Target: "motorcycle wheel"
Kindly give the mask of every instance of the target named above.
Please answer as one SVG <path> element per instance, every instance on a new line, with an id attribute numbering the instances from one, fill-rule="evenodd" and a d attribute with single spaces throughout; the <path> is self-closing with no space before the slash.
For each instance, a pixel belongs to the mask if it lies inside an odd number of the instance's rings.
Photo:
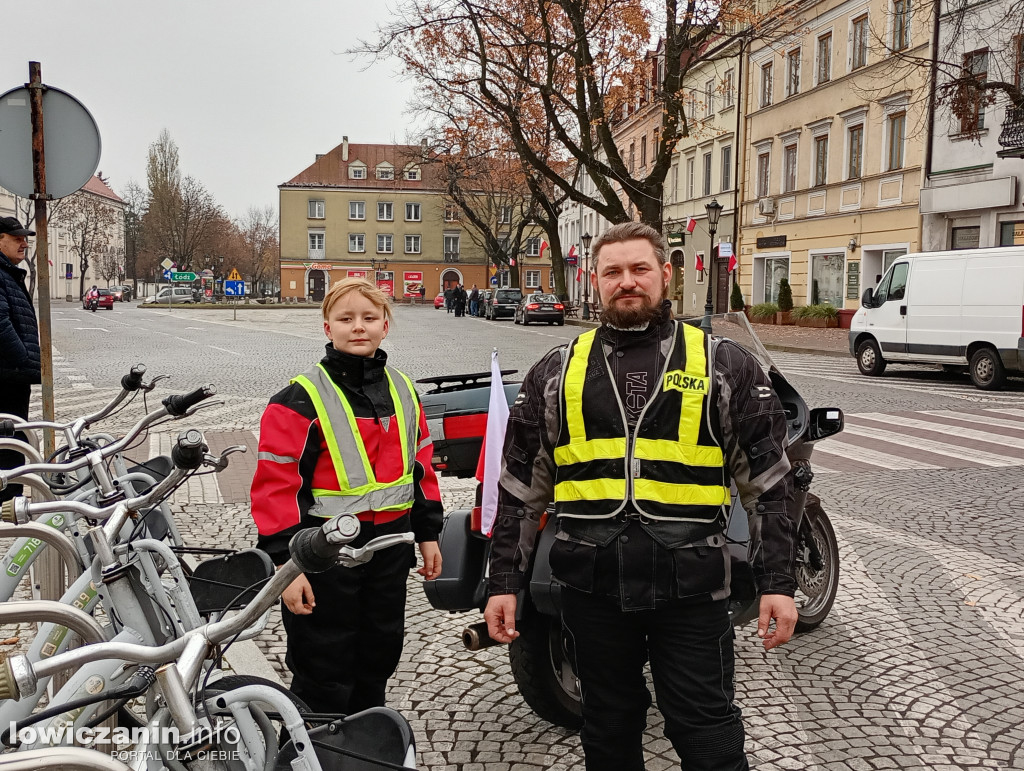
<path id="1" fill-rule="evenodd" d="M 538 716 L 554 724 L 577 731 L 582 727 L 581 698 L 579 684 L 566 653 L 562 627 L 559 619 L 533 612 L 529 618 L 524 618 L 519 626 L 520 636 L 511 643 L 509 650 L 510 665 L 515 682 L 525 701 Z"/>
<path id="2" fill-rule="evenodd" d="M 813 630 L 822 623 L 830 611 L 838 591 L 840 568 L 840 559 L 838 543 L 833 526 L 816 497 L 809 495 L 799 533 L 798 556 L 795 575 L 798 588 L 796 599 L 798 615 L 795 631 L 802 632 Z M 821 569 L 816 569 L 810 563 L 810 553 L 807 543 L 808 538 L 812 540 L 821 557 Z"/>

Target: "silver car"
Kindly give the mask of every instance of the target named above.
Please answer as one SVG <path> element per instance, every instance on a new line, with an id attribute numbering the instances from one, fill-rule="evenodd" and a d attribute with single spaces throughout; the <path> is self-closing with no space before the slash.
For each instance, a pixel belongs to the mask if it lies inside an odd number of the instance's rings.
<path id="1" fill-rule="evenodd" d="M 155 296 L 147 298 L 143 304 L 174 304 L 193 303 L 194 299 L 191 287 L 165 287 L 158 292 Z"/>

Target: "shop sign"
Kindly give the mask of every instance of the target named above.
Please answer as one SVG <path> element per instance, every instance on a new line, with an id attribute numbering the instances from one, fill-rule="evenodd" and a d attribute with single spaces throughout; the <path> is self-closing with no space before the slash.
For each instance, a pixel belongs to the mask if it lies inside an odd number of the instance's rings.
<path id="1" fill-rule="evenodd" d="M 756 247 L 759 249 L 775 248 L 787 246 L 787 235 L 773 235 L 775 236 L 760 237 L 756 239 Z"/>
<path id="2" fill-rule="evenodd" d="M 313 263 L 308 266 L 312 270 L 331 270 L 333 266 L 329 263 Z"/>
<path id="3" fill-rule="evenodd" d="M 420 289 L 423 285 L 423 273 L 419 271 L 407 271 L 403 273 L 403 297 L 420 297 Z"/>
<path id="4" fill-rule="evenodd" d="M 852 300 L 858 299 L 860 295 L 860 262 L 850 262 L 847 267 L 847 291 L 846 298 Z"/>
<path id="5" fill-rule="evenodd" d="M 685 233 L 667 233 L 667 242 L 669 247 L 680 247 L 685 245 Z"/>

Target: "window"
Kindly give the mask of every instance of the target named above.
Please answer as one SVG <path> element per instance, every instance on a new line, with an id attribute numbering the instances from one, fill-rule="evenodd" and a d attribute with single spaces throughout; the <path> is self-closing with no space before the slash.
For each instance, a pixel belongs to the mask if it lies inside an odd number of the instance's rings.
<path id="1" fill-rule="evenodd" d="M 863 147 L 863 139 L 864 129 L 863 124 L 848 127 L 848 148 L 847 179 L 859 179 L 862 175 Z"/>
<path id="2" fill-rule="evenodd" d="M 393 221 L 393 202 L 378 202 L 377 207 L 377 221 Z"/>
<path id="3" fill-rule="evenodd" d="M 444 262 L 458 262 L 460 249 L 460 235 L 450 235 L 446 234 L 443 238 L 444 252 Z"/>
<path id="4" fill-rule="evenodd" d="M 870 32 L 868 22 L 868 16 L 865 14 L 853 20 L 852 25 L 852 38 L 851 69 L 857 69 L 866 66 L 867 62 L 869 39 Z"/>
<path id="5" fill-rule="evenodd" d="M 968 226 L 966 227 L 953 227 L 951 234 L 951 249 L 955 250 L 962 249 L 971 249 L 980 247 L 980 226 Z"/>
<path id="6" fill-rule="evenodd" d="M 360 253 L 365 252 L 365 234 L 349 234 L 349 252 L 356 253 Z"/>
<path id="7" fill-rule="evenodd" d="M 540 255 L 541 238 L 537 237 L 531 237 L 526 239 L 525 250 L 526 256 L 531 257 L 536 257 Z"/>
<path id="8" fill-rule="evenodd" d="M 419 254 L 421 251 L 421 235 L 405 235 L 405 254 Z"/>
<path id="9" fill-rule="evenodd" d="M 1006 221 L 999 223 L 1000 229 L 1000 246 L 1024 245 L 1024 221 Z"/>
<path id="10" fill-rule="evenodd" d="M 535 289 L 540 288 L 541 284 L 540 280 L 541 278 L 541 270 L 527 270 L 525 277 L 525 287 L 528 289 Z"/>
<path id="11" fill-rule="evenodd" d="M 359 164 L 354 164 L 349 166 L 349 175 L 350 179 L 366 179 L 366 169 L 365 165 Z"/>
<path id="12" fill-rule="evenodd" d="M 309 248 L 310 256 L 317 256 L 322 258 L 325 247 L 325 234 L 322 232 L 310 232 L 308 235 Z"/>
<path id="13" fill-rule="evenodd" d="M 787 69 L 786 78 L 786 96 L 789 97 L 798 94 L 800 90 L 800 78 L 801 50 L 797 48 L 788 52 L 786 56 L 786 65 Z"/>
<path id="14" fill-rule="evenodd" d="M 705 251 L 695 251 L 695 257 L 699 259 L 700 263 L 705 266 L 704 270 L 697 272 L 695 284 L 704 284 L 707 271 L 709 267 L 705 262 Z"/>
<path id="15" fill-rule="evenodd" d="M 703 155 L 703 190 L 702 194 L 706 196 L 710 195 L 712 191 L 712 182 L 711 178 L 712 174 L 712 152 L 708 152 Z"/>
<path id="16" fill-rule="evenodd" d="M 460 211 L 458 205 L 449 203 L 445 205 L 445 209 L 444 216 L 445 222 L 456 222 L 460 220 Z"/>
<path id="17" fill-rule="evenodd" d="M 887 170 L 891 171 L 903 168 L 904 162 L 904 145 L 906 122 L 906 113 L 900 112 L 888 116 L 887 123 L 888 142 L 887 155 Z"/>
<path id="18" fill-rule="evenodd" d="M 405 203 L 405 220 L 416 222 L 421 221 L 421 204 L 417 203 Z"/>
<path id="19" fill-rule="evenodd" d="M 830 254 L 817 254 L 811 256 L 811 304 L 827 303 L 837 307 L 842 307 L 845 300 L 845 286 L 844 282 L 845 260 L 845 254 L 841 253 Z"/>
<path id="20" fill-rule="evenodd" d="M 893 0 L 893 18 L 892 20 L 893 28 L 892 51 L 901 51 L 909 47 L 910 41 L 910 16 L 911 0 Z"/>
<path id="21" fill-rule="evenodd" d="M 349 201 L 349 220 L 365 220 L 365 202 L 361 201 Z"/>
<path id="22" fill-rule="evenodd" d="M 705 82 L 704 91 L 704 117 L 710 117 L 714 112 L 714 106 L 713 102 L 714 98 L 714 80 L 709 80 Z"/>
<path id="23" fill-rule="evenodd" d="M 757 155 L 757 196 L 760 198 L 766 197 L 769 193 L 770 171 L 770 152 L 764 152 Z"/>
<path id="24" fill-rule="evenodd" d="M 308 200 L 308 218 L 315 219 L 323 219 L 325 215 L 325 200 Z"/>
<path id="25" fill-rule="evenodd" d="M 511 222 L 512 206 L 502 206 L 499 211 L 498 224 L 510 224 Z"/>
<path id="26" fill-rule="evenodd" d="M 776 258 L 766 258 L 764 269 L 764 284 L 763 289 L 765 302 L 777 302 L 779 290 L 779 286 L 782 279 L 789 279 L 789 257 L 778 257 Z"/>
<path id="27" fill-rule="evenodd" d="M 724 75 L 723 82 L 723 108 L 730 108 L 734 106 L 734 82 L 735 78 L 733 69 L 727 69 Z"/>
<path id="28" fill-rule="evenodd" d="M 1024 87 L 1024 34 L 1014 36 L 1013 43 L 1014 69 L 1014 83 L 1019 89 Z"/>
<path id="29" fill-rule="evenodd" d="M 720 190 L 723 192 L 732 189 L 732 150 L 731 146 L 724 146 L 721 151 L 721 179 Z"/>
<path id="30" fill-rule="evenodd" d="M 407 169 L 406 168 L 405 177 L 406 180 L 415 181 L 420 180 L 421 176 L 420 169 L 414 166 Z"/>
<path id="31" fill-rule="evenodd" d="M 393 250 L 393 236 L 389 234 L 377 234 L 377 253 L 390 254 Z"/>
<path id="32" fill-rule="evenodd" d="M 765 64 L 761 68 L 760 99 L 760 106 L 765 107 L 772 104 L 773 84 L 772 70 L 773 64 L 770 62 Z"/>
<path id="33" fill-rule="evenodd" d="M 957 97 L 962 106 L 961 124 L 960 129 L 961 133 L 975 133 L 985 128 L 984 99 L 984 91 L 983 86 L 987 80 L 988 56 L 988 49 L 982 49 L 964 55 L 963 76 L 966 81 L 961 86 Z"/>
<path id="34" fill-rule="evenodd" d="M 893 250 L 884 250 L 882 254 L 883 258 L 883 273 L 888 270 L 891 265 L 900 257 L 908 253 L 906 249 L 895 249 Z"/>
<path id="35" fill-rule="evenodd" d="M 815 137 L 814 142 L 814 187 L 823 186 L 827 184 L 828 144 L 828 135 Z"/>
<path id="36" fill-rule="evenodd" d="M 907 277 L 910 263 L 904 262 L 895 264 L 892 269 L 885 276 L 875 291 L 874 296 L 876 305 L 880 305 L 889 300 L 902 300 L 905 296 Z"/>
<path id="37" fill-rule="evenodd" d="M 631 142 L 629 148 L 629 166 L 630 172 L 635 171 L 636 149 L 635 142 Z"/>
<path id="38" fill-rule="evenodd" d="M 641 137 L 640 144 L 640 162 L 641 168 L 646 167 L 647 163 L 647 137 Z"/>
<path id="39" fill-rule="evenodd" d="M 831 77 L 832 39 L 832 35 L 830 31 L 829 33 L 819 36 L 817 40 L 816 61 L 816 72 L 815 76 L 817 84 L 827 83 Z"/>
<path id="40" fill-rule="evenodd" d="M 687 178 L 686 182 L 687 186 L 687 199 L 691 199 L 694 198 L 694 194 L 695 184 L 694 180 L 695 174 L 695 158 L 688 158 L 686 161 L 686 170 Z"/>
<path id="41" fill-rule="evenodd" d="M 382 180 L 390 180 L 394 179 L 394 168 L 388 164 L 384 164 L 377 167 L 376 174 L 377 179 Z"/>
<path id="42" fill-rule="evenodd" d="M 782 192 L 791 192 L 796 189 L 797 163 L 797 144 L 792 144 L 783 147 L 783 169 Z"/>

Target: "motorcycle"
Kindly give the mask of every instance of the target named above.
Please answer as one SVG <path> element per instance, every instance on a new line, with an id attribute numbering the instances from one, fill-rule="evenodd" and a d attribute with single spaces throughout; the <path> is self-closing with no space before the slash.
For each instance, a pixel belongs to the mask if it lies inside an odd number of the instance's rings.
<path id="1" fill-rule="evenodd" d="M 731 339 L 753 354 L 768 376 L 784 407 L 788 431 L 787 455 L 795 469 L 795 510 L 799 512 L 796 563 L 798 633 L 813 630 L 825 620 L 835 600 L 839 581 L 839 549 L 834 529 L 818 498 L 808 491 L 813 475 L 809 462 L 815 442 L 843 431 L 843 412 L 835 407 L 810 409 L 777 367 L 742 312 L 712 316 L 712 334 Z M 527 575 L 527 587 L 518 596 L 516 628 L 521 635 L 509 645 L 509 661 L 515 683 L 524 699 L 538 716 L 566 728 L 577 729 L 582 725 L 579 683 L 571 666 L 574 656 L 560 621 L 559 586 L 552 577 L 548 558 L 555 536 L 553 510 L 550 506 L 540 528 Z M 432 387 L 421 399 L 435 447 L 434 466 L 442 475 L 468 477 L 475 473 L 486 423 L 491 377 L 490 372 L 420 379 L 416 381 Z M 487 567 L 491 543 L 480 527 L 480 485 L 476 486 L 476 507 L 448 512 L 439 541 L 444 567 L 442 577 L 423 584 L 432 607 L 451 612 L 482 611 L 487 601 Z M 730 616 L 734 627 L 745 624 L 758 616 L 759 600 L 748 556 L 752 544 L 747 518 L 734 487 L 726 534 L 731 558 Z M 498 644 L 488 636 L 485 622 L 480 621 L 464 628 L 461 641 L 470 652 Z M 518 392 L 520 383 L 503 383 L 510 405 Z M 505 370 L 503 377 L 516 371 Z"/>

